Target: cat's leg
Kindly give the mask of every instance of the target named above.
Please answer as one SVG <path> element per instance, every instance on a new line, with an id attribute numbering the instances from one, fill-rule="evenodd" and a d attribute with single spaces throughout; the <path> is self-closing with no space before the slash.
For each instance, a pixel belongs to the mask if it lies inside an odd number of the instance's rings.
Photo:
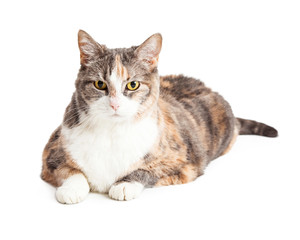
<path id="1" fill-rule="evenodd" d="M 61 166 L 53 171 L 48 171 L 44 170 L 42 176 L 44 180 L 51 183 L 57 187 L 55 195 L 58 202 L 65 204 L 71 204 L 78 203 L 84 200 L 87 196 L 90 190 L 90 188 L 86 178 L 81 171 L 75 168 L 65 165 L 66 166 Z"/>
<path id="2" fill-rule="evenodd" d="M 150 187 L 154 185 L 156 183 L 157 179 L 150 171 L 147 171 L 142 169 L 138 169 L 121 179 L 111 186 L 110 190 L 109 191 L 109 195 L 112 199 L 119 200 L 130 200 L 138 197 L 141 193 L 145 187 Z"/>
<path id="3" fill-rule="evenodd" d="M 144 185 L 138 182 L 134 181 L 130 182 L 118 182 L 111 186 L 111 187 L 109 191 L 109 196 L 113 199 L 122 201 L 123 200 L 131 200 L 136 198 L 140 195 L 144 188 Z"/>
<path id="4" fill-rule="evenodd" d="M 90 190 L 90 188 L 86 178 L 85 177 L 82 173 L 76 173 L 63 180 L 63 182 L 61 186 L 59 186 L 56 190 L 56 198 L 58 202 L 65 204 L 73 204 L 78 203 L 84 200 L 87 196 Z"/>
<path id="5" fill-rule="evenodd" d="M 198 167 L 192 164 L 186 164 L 183 166 L 170 165 L 166 165 L 162 163 L 164 161 L 158 161 L 150 167 L 150 165 L 144 167 L 148 170 L 143 169 L 139 169 L 134 171 L 117 182 L 110 188 L 109 192 L 109 196 L 114 199 L 119 200 L 130 200 L 138 197 L 141 193 L 145 187 L 149 187 L 164 186 L 178 184 L 184 184 L 190 182 L 194 180 L 199 176 L 203 174 L 203 171 Z"/>
<path id="6" fill-rule="evenodd" d="M 239 127 L 237 126 L 235 126 L 234 131 L 232 138 L 232 139 L 229 144 L 227 148 L 225 150 L 221 155 L 224 155 L 230 151 L 234 144 L 239 134 Z"/>
<path id="7" fill-rule="evenodd" d="M 52 135 L 49 141 L 44 150 L 43 155 L 43 166 L 41 175 L 42 179 L 56 187 L 56 199 L 61 203 L 71 204 L 80 202 L 86 198 L 90 190 L 90 188 L 87 179 L 77 165 L 71 158 L 64 149 L 62 138 L 61 140 L 60 127 Z"/>

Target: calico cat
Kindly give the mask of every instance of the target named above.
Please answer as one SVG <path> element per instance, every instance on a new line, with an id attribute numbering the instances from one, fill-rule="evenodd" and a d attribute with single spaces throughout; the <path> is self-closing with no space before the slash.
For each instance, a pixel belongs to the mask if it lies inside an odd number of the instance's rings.
<path id="1" fill-rule="evenodd" d="M 270 137 L 277 137 L 277 130 L 260 122 L 235 118 L 229 105 L 219 94 L 206 87 L 201 81 L 180 75 L 159 77 L 157 65 L 163 37 L 159 34 L 154 34 L 139 46 L 128 48 L 109 49 L 93 40 L 86 32 L 80 30 L 78 34 L 81 67 L 75 84 L 76 88 L 71 101 L 66 110 L 62 124 L 55 130 L 45 148 L 43 154 L 42 179 L 56 187 L 56 197 L 59 202 L 68 204 L 77 203 L 85 199 L 90 191 L 108 193 L 111 198 L 118 200 L 129 200 L 138 197 L 145 187 L 161 186 L 186 183 L 194 180 L 204 173 L 204 169 L 210 161 L 228 152 L 239 134 L 252 134 Z"/>

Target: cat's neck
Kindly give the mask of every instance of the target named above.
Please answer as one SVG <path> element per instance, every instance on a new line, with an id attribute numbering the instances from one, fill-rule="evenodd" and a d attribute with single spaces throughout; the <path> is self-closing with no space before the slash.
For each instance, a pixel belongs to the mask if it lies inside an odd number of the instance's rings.
<path id="1" fill-rule="evenodd" d="M 135 126 L 139 126 L 144 124 L 145 122 L 149 122 L 149 121 L 153 122 L 157 124 L 159 116 L 158 106 L 156 105 L 142 114 L 129 119 L 124 119 L 116 117 L 117 118 L 111 117 L 113 118 L 102 117 L 101 115 L 97 116 L 88 116 L 88 113 L 82 112 L 80 115 L 80 122 L 75 128 L 84 132 L 100 132 L 104 130 L 105 128 L 105 131 L 118 131 L 118 129 L 131 128 L 135 128 Z M 63 124 L 64 127 L 69 128 L 69 127 Z"/>

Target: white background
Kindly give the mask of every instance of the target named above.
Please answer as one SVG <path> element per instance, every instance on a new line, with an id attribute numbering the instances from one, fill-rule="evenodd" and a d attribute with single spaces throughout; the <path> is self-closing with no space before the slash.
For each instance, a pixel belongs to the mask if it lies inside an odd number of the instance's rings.
<path id="1" fill-rule="evenodd" d="M 300 187 L 299 127 L 300 33 L 299 1 L 267 1 L 263 0 L 241 1 L 98 1 L 0 1 L 0 60 L 1 148 L 0 239 L 223 239 L 300 239 Z M 40 179 L 42 150 L 52 132 L 61 122 L 64 110 L 71 98 L 79 65 L 79 52 L 77 46 L 77 33 L 80 28 L 87 31 L 99 42 L 111 47 L 127 47 L 141 43 L 153 33 L 160 32 L 164 37 L 159 68 L 161 75 L 182 73 L 201 79 L 208 86 L 219 92 L 230 102 L 236 116 L 263 121 L 277 128 L 280 136 L 275 139 L 252 136 L 240 136 L 232 151 L 209 165 L 204 176 L 189 184 L 145 190 L 139 199 L 127 202 L 114 201 L 102 194 L 92 194 L 82 203 L 75 205 L 64 205 L 57 203 L 54 197 L 55 189 Z"/>

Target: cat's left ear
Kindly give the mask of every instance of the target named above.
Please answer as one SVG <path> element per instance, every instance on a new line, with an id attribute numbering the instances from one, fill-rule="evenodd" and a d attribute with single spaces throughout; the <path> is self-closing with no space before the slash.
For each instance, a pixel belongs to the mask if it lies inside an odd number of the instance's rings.
<path id="1" fill-rule="evenodd" d="M 145 41 L 135 50 L 137 55 L 138 59 L 144 62 L 152 69 L 157 66 L 159 55 L 162 45 L 162 37 L 160 33 L 157 33 L 151 36 Z"/>
<path id="2" fill-rule="evenodd" d="M 90 62 L 104 54 L 106 47 L 103 45 L 98 44 L 91 36 L 84 31 L 83 30 L 79 30 L 78 35 L 78 44 L 80 51 L 80 61 L 82 65 L 87 66 Z"/>

